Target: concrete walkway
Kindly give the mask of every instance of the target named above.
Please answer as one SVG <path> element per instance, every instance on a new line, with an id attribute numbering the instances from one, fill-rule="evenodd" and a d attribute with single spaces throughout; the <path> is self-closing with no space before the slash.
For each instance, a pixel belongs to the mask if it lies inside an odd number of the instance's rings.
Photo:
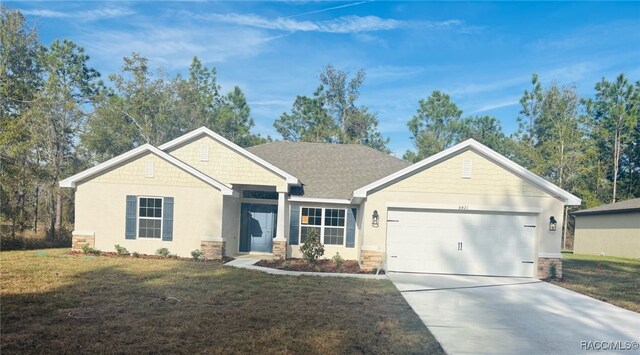
<path id="1" fill-rule="evenodd" d="M 638 345 L 640 341 L 640 314 L 636 313 L 536 279 L 524 278 L 491 277 L 398 273 L 390 273 L 387 275 L 448 354 L 561 354 L 604 353 L 639 354 Z M 614 346 L 623 346 L 622 350 L 607 350 Z"/>
<path id="2" fill-rule="evenodd" d="M 344 277 L 366 279 L 386 280 L 388 276 L 384 275 L 360 274 L 336 273 L 312 272 L 293 271 L 281 270 L 253 265 L 262 259 L 257 256 L 241 256 L 225 264 L 226 266 L 254 270 L 277 275 L 300 276 L 310 276 L 333 277 Z"/>

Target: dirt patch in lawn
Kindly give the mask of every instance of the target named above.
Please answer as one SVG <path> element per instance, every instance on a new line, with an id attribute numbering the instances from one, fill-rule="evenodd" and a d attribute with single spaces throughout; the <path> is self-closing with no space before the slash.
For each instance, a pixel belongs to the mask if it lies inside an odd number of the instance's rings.
<path id="1" fill-rule="evenodd" d="M 363 274 L 375 274 L 376 270 L 365 270 L 361 269 L 357 261 L 353 260 L 345 260 L 339 268 L 333 260 L 325 259 L 318 260 L 313 264 L 308 263 L 305 259 L 295 259 L 261 260 L 255 265 L 259 266 L 291 271 L 317 272 L 338 273 Z M 384 274 L 384 271 L 380 271 L 380 274 Z"/>
<path id="2" fill-rule="evenodd" d="M 563 253 L 563 279 L 552 281 L 557 285 L 636 312 L 640 312 L 640 267 L 640 261 L 636 260 L 596 256 L 576 255 L 569 253 Z"/>
<path id="3" fill-rule="evenodd" d="M 294 354 L 443 353 L 438 343 L 389 280 L 270 275 L 256 271 L 226 267 L 220 263 L 114 257 L 87 257 L 60 250 L 0 252 L 0 349 L 3 354 L 30 353 L 263 353 Z"/>

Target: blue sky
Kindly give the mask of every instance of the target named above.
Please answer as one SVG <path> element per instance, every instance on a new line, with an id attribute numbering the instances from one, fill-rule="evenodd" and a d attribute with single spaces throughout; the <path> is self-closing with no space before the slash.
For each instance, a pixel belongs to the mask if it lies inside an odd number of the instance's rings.
<path id="1" fill-rule="evenodd" d="M 290 108 L 297 95 L 311 95 L 319 83 L 318 76 L 323 66 L 330 64 L 352 73 L 362 67 L 368 76 L 361 90 L 360 103 L 377 112 L 382 133 L 391 139 L 390 148 L 399 156 L 411 146 L 406 123 L 416 111 L 419 99 L 428 97 L 434 89 L 449 93 L 466 115 L 494 115 L 508 134 L 515 129 L 519 98 L 529 86 L 531 74 L 537 72 L 546 86 L 554 82 L 565 85 L 576 85 L 581 96 L 592 96 L 594 84 L 603 77 L 610 79 L 623 72 L 634 81 L 640 80 L 640 2 L 391 2 L 364 1 L 344 2 L 77 2 L 5 2 L 10 7 L 22 10 L 29 21 L 38 27 L 41 39 L 47 45 L 55 39 L 69 39 L 83 46 L 91 57 L 90 64 L 105 76 L 120 69 L 123 57 L 135 51 L 149 58 L 153 67 L 161 66 L 170 73 L 185 72 L 193 56 L 218 69 L 218 81 L 226 92 L 237 84 L 246 92 L 256 124 L 255 132 L 279 138 L 272 125 L 273 121 Z"/>

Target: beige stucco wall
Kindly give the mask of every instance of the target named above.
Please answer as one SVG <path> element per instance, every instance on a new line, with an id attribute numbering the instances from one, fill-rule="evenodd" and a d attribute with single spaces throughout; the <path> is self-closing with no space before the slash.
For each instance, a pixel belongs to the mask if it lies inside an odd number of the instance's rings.
<path id="1" fill-rule="evenodd" d="M 348 248 L 343 246 L 331 245 L 324 245 L 325 250 L 323 258 L 331 258 L 339 253 L 342 258 L 346 260 L 358 260 L 359 254 L 358 246 L 360 242 L 360 238 L 359 225 L 356 223 L 355 244 L 356 247 L 352 248 Z M 301 203 L 296 202 L 292 202 L 289 204 L 297 204 L 301 208 L 305 207 L 316 208 L 331 208 L 346 209 L 355 207 L 359 209 L 359 206 L 355 206 L 336 204 Z M 302 258 L 302 254 L 300 251 L 301 242 L 297 245 L 287 245 L 287 256 L 294 258 Z M 346 237 L 346 223 L 345 225 L 345 239 Z M 286 234 L 288 240 L 289 231 Z M 290 206 L 289 207 L 289 214 L 291 213 Z M 290 229 L 288 225 L 286 229 Z"/>
<path id="2" fill-rule="evenodd" d="M 627 258 L 640 258 L 640 212 L 634 212 L 630 213 L 618 213 L 594 215 L 580 215 L 576 216 L 574 247 L 574 254 L 598 255 L 613 256 Z"/>
<path id="3" fill-rule="evenodd" d="M 388 205 L 404 205 L 414 208 L 457 209 L 461 206 L 470 210 L 485 210 L 494 208 L 505 211 L 520 212 L 536 211 L 537 217 L 536 254 L 559 254 L 561 250 L 561 228 L 563 220 L 563 202 L 545 192 L 491 161 L 472 151 L 466 151 L 438 164 L 370 194 L 363 203 L 364 210 L 361 246 L 369 250 L 386 250 L 386 225 Z M 463 159 L 472 159 L 472 179 L 465 179 L 461 177 Z M 548 230 L 549 216 L 554 216 L 558 223 L 558 229 L 555 233 Z M 380 222 L 378 227 L 372 227 L 371 220 L 374 209 L 380 213 Z"/>
<path id="4" fill-rule="evenodd" d="M 286 179 L 272 172 L 233 150 L 219 143 L 208 136 L 204 136 L 188 143 L 168 151 L 168 153 L 230 187 L 233 184 L 241 184 L 271 186 L 276 186 L 278 191 L 287 192 L 287 186 Z M 201 161 L 200 156 L 201 148 L 204 144 L 208 147 L 208 161 Z"/>
<path id="5" fill-rule="evenodd" d="M 104 251 L 114 251 L 114 245 L 118 244 L 125 247 L 131 252 L 136 251 L 143 254 L 154 254 L 158 248 L 165 247 L 180 256 L 189 257 L 192 250 L 200 249 L 201 238 L 218 239 L 222 238 L 222 195 L 220 191 L 152 154 L 149 154 L 115 168 L 91 180 L 77 185 L 75 196 L 75 233 L 86 235 L 95 234 L 95 248 Z M 173 242 L 164 242 L 158 239 L 145 239 L 125 240 L 126 195 L 168 197 L 174 197 L 174 217 Z M 145 165 L 148 160 L 154 160 L 154 178 L 145 178 Z"/>
<path id="6" fill-rule="evenodd" d="M 230 256 L 237 255 L 239 239 L 240 217 L 240 199 L 232 196 L 224 196 L 223 201 L 223 215 L 222 234 L 225 241 L 225 255 Z"/>

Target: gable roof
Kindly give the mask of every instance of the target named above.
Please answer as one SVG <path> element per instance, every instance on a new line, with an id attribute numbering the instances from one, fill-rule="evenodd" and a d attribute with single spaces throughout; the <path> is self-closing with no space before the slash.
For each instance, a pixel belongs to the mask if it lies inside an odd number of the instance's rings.
<path id="1" fill-rule="evenodd" d="M 640 211 L 640 198 L 631 199 L 623 201 L 599 206 L 591 208 L 578 211 L 571 213 L 574 215 L 607 214 L 605 213 L 618 213 Z"/>
<path id="2" fill-rule="evenodd" d="M 304 197 L 319 199 L 339 199 L 350 200 L 353 191 L 360 187 L 406 167 L 409 163 L 365 146 L 356 144 L 333 144 L 277 141 L 248 148 L 250 152 L 299 177 L 304 185 Z"/>
<path id="3" fill-rule="evenodd" d="M 109 169 L 136 158 L 147 153 L 151 153 L 188 173 L 221 191 L 223 195 L 233 195 L 234 191 L 230 188 L 187 164 L 149 144 L 145 144 L 95 166 L 65 179 L 59 182 L 60 187 L 69 187 L 74 188 L 78 182 L 92 178 Z"/>
<path id="4" fill-rule="evenodd" d="M 559 198 L 563 199 L 566 205 L 580 205 L 581 199 L 533 173 L 507 158 L 473 139 L 469 139 L 403 169 L 373 182 L 354 191 L 353 198 L 365 198 L 369 192 L 397 181 L 405 177 L 437 164 L 447 159 L 452 156 L 467 150 L 472 150 L 491 160 L 514 174 L 528 181 L 543 190 Z"/>
<path id="5" fill-rule="evenodd" d="M 205 127 L 197 129 L 166 143 L 162 144 L 159 149 L 166 151 L 199 137 L 204 136 L 208 136 L 221 144 L 247 158 L 255 163 L 284 178 L 289 185 L 299 185 L 300 183 L 299 179 L 278 167 L 230 141 L 216 133 Z"/>

